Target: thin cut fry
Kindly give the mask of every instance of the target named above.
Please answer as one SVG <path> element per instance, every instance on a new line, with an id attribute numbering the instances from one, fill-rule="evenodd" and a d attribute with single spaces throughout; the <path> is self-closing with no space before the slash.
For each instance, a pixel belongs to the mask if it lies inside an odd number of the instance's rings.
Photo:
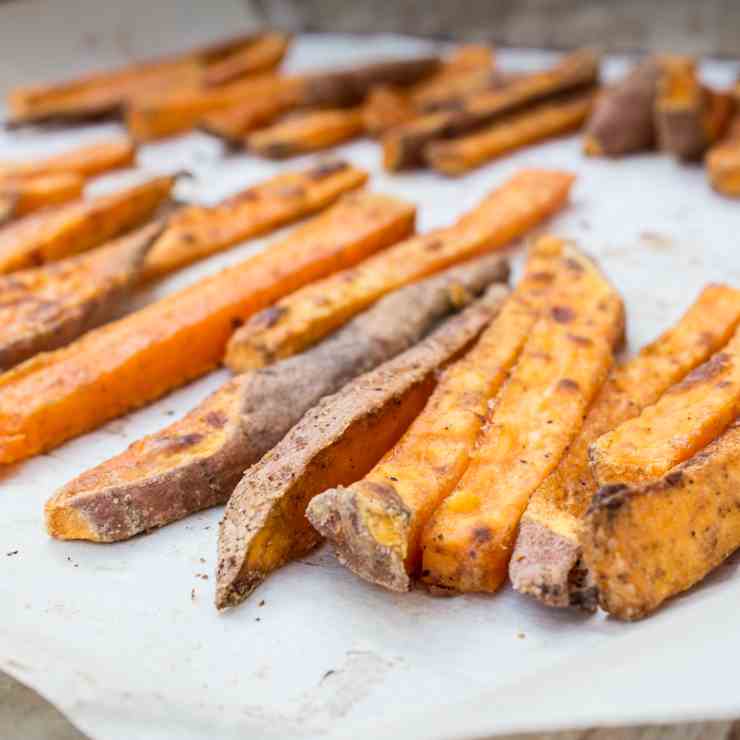
<path id="1" fill-rule="evenodd" d="M 612 347 L 623 331 L 623 307 L 618 295 L 587 258 L 573 250 L 567 261 L 571 276 L 554 286 L 549 310 L 536 324 L 506 385 L 501 391 L 467 467 L 454 490 L 435 511 L 422 534 L 422 579 L 434 589 L 450 592 L 496 591 L 504 582 L 519 523 L 531 494 L 555 466 L 581 425 L 589 404 L 606 378 L 612 359 Z"/>
<path id="2" fill-rule="evenodd" d="M 283 59 L 290 45 L 291 39 L 289 35 L 276 32 L 272 32 L 256 37 L 253 43 L 235 51 L 222 60 L 209 65 L 204 75 L 204 85 L 209 86 L 218 86 L 255 73 L 268 70 L 277 67 Z"/>
<path id="3" fill-rule="evenodd" d="M 520 531 L 510 565 L 510 578 L 515 589 L 556 607 L 577 606 L 591 610 L 596 607 L 595 590 L 582 564 L 580 539 L 584 514 L 598 487 L 588 465 L 588 446 L 599 437 L 625 421 L 638 415 L 645 406 L 655 403 L 664 392 L 727 343 L 740 323 L 740 292 L 725 285 L 708 285 L 678 323 L 640 351 L 634 358 L 614 370 L 590 408 L 581 430 L 556 468 L 543 482 L 532 496 L 520 524 Z"/>
<path id="4" fill-rule="evenodd" d="M 477 208 L 461 218 L 453 226 L 436 230 L 398 245 L 351 270 L 314 284 L 286 298 L 251 320 L 231 337 L 225 363 L 235 371 L 257 368 L 301 351 L 325 336 L 389 291 L 472 257 L 504 246 L 565 206 L 573 177 L 568 173 L 556 171 L 526 170 L 516 175 L 482 201 Z"/>
<path id="5" fill-rule="evenodd" d="M 59 205 L 79 198 L 82 194 L 84 186 L 84 179 L 76 174 L 70 172 L 17 178 L 0 178 L 0 202 L 6 203 L 7 207 L 0 214 L 0 225 L 50 206 Z"/>
<path id="6" fill-rule="evenodd" d="M 58 260 L 95 247 L 148 220 L 169 196 L 175 181 L 175 176 L 162 176 L 111 194 L 87 200 L 77 201 L 31 215 L 7 227 L 0 232 L 0 275 Z"/>
<path id="7" fill-rule="evenodd" d="M 150 305 L 133 314 L 91 332 L 65 348 L 36 356 L 0 377 L 0 462 L 12 462 L 51 448 L 132 409 L 145 404 L 176 387 L 209 371 L 220 362 L 230 332 L 246 317 L 300 286 L 357 262 L 409 232 L 413 222 L 413 206 L 386 196 L 361 195 L 351 196 L 254 257 Z"/>

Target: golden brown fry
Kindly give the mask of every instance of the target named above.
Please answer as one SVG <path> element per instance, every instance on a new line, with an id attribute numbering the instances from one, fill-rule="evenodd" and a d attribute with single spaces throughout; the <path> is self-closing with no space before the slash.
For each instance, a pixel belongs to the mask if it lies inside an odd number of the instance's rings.
<path id="1" fill-rule="evenodd" d="M 33 212 L 50 206 L 62 204 L 79 198 L 82 194 L 84 186 L 84 179 L 77 174 L 70 172 L 15 178 L 0 178 L 0 202 L 7 204 L 5 208 L 0 208 L 0 225 Z"/>
<path id="2" fill-rule="evenodd" d="M 740 292 L 725 285 L 708 285 L 678 323 L 645 347 L 632 359 L 614 370 L 590 408 L 581 430 L 556 468 L 535 491 L 521 520 L 519 533 L 509 572 L 514 589 L 533 596 L 549 606 L 564 607 L 571 605 L 591 609 L 596 607 L 595 594 L 591 581 L 582 564 L 580 538 L 584 514 L 598 487 L 588 465 L 588 446 L 599 437 L 625 421 L 638 415 L 645 406 L 655 403 L 664 392 L 727 343 L 740 323 Z"/>
<path id="3" fill-rule="evenodd" d="M 461 138 L 433 142 L 425 148 L 424 155 L 427 162 L 432 168 L 447 175 L 461 175 L 502 155 L 534 143 L 570 132 L 579 128 L 587 117 L 593 103 L 593 93 L 580 93 L 563 100 L 537 105 L 523 112 L 504 118 L 499 122 Z"/>
<path id="4" fill-rule="evenodd" d="M 708 176 L 712 186 L 717 192 L 732 197 L 740 197 L 740 115 L 736 115 L 729 129 L 727 136 L 717 144 L 708 150 L 705 160 Z"/>
<path id="5" fill-rule="evenodd" d="M 150 218 L 169 196 L 175 181 L 175 176 L 161 176 L 111 194 L 67 204 L 29 216 L 0 231 L 0 275 L 58 260 L 95 247 L 143 223 Z"/>
<path id="6" fill-rule="evenodd" d="M 202 117 L 199 125 L 206 132 L 223 139 L 232 145 L 241 146 L 245 135 L 272 123 L 282 114 L 294 107 L 295 103 L 278 91 L 274 94 L 261 96 L 253 100 L 247 100 L 237 105 L 210 113 Z"/>
<path id="7" fill-rule="evenodd" d="M 565 205 L 573 179 L 571 174 L 559 171 L 524 170 L 513 177 L 452 226 L 438 229 L 400 244 L 350 270 L 311 285 L 279 302 L 268 310 L 256 316 L 234 334 L 228 345 L 226 364 L 235 371 L 257 368 L 301 351 L 334 330 L 387 292 L 469 258 L 504 246 L 553 214 Z"/>
<path id="8" fill-rule="evenodd" d="M 257 72 L 262 72 L 277 67 L 283 59 L 291 43 L 291 37 L 287 34 L 276 32 L 271 32 L 255 37 L 254 41 L 224 58 L 209 65 L 204 74 L 204 86 L 216 86 L 225 84 Z"/>
<path id="9" fill-rule="evenodd" d="M 602 489 L 595 498 L 586 518 L 583 544 L 585 564 L 593 574 L 601 607 L 620 619 L 637 620 L 656 610 L 664 601 L 696 584 L 740 546 L 740 425 L 736 422 L 704 450 L 657 481 L 637 488 Z"/>
<path id="10" fill-rule="evenodd" d="M 364 128 L 369 135 L 375 137 L 381 136 L 394 127 L 411 120 L 418 115 L 417 109 L 412 105 L 406 92 L 402 89 L 386 85 L 373 88 L 364 102 L 362 110 Z"/>

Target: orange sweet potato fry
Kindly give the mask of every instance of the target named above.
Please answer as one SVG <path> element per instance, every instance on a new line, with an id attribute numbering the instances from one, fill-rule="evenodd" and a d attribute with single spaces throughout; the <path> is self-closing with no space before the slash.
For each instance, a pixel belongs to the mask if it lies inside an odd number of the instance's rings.
<path id="1" fill-rule="evenodd" d="M 407 203 L 382 195 L 353 194 L 256 256 L 90 333 L 64 348 L 37 356 L 0 376 L 0 462 L 12 462 L 56 446 L 134 408 L 139 407 L 215 367 L 221 359 L 229 335 L 235 325 L 283 295 L 311 281 L 352 264 L 406 235 L 412 229 L 414 208 Z"/>
<path id="2" fill-rule="evenodd" d="M 418 110 L 410 101 L 408 93 L 402 89 L 386 85 L 377 87 L 372 89 L 364 102 L 362 110 L 364 128 L 369 135 L 375 137 L 381 136 L 394 127 L 411 120 L 418 115 Z"/>
<path id="3" fill-rule="evenodd" d="M 59 205 L 79 198 L 82 194 L 84 186 L 84 179 L 76 174 L 69 172 L 22 177 L 0 178 L 0 203 L 6 203 L 5 208 L 0 207 L 0 225 L 9 221 L 53 205 Z"/>
<path id="4" fill-rule="evenodd" d="M 277 32 L 269 32 L 255 37 L 254 41 L 224 58 L 209 65 L 205 72 L 204 81 L 205 86 L 222 85 L 243 77 L 277 67 L 283 59 L 290 45 L 291 39 L 289 35 Z"/>
<path id="5" fill-rule="evenodd" d="M 259 96 L 259 98 L 246 100 L 234 106 L 212 112 L 202 117 L 199 124 L 201 129 L 224 140 L 233 146 L 242 146 L 245 135 L 272 123 L 282 114 L 294 107 L 295 103 L 279 91 L 272 95 Z"/>
<path id="6" fill-rule="evenodd" d="M 730 197 L 740 197 L 740 115 L 736 115 L 731 124 L 725 138 L 709 149 L 705 158 L 706 168 L 711 185 L 717 192 Z"/>

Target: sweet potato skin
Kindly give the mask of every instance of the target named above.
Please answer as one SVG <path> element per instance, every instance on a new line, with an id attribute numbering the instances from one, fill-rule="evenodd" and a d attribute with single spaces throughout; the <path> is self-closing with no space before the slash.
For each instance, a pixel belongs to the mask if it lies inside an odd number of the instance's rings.
<path id="1" fill-rule="evenodd" d="M 381 210 L 371 222 L 366 219 L 351 220 L 357 205 L 352 201 L 341 203 L 252 258 L 152 304 L 139 311 L 89 333 L 65 348 L 36 356 L 0 377 L 0 461 L 9 462 L 49 449 L 108 420 L 148 402 L 215 367 L 221 359 L 228 337 L 235 325 L 288 292 L 343 267 L 384 246 L 388 239 L 395 239 L 399 221 L 407 223 L 406 216 Z"/>
<path id="2" fill-rule="evenodd" d="M 8 205 L 0 212 L 0 225 L 42 209 L 75 200 L 82 195 L 84 184 L 83 178 L 76 174 L 70 172 L 24 177 L 0 178 L 0 200 Z"/>
<path id="3" fill-rule="evenodd" d="M 49 211 L 31 215 L 11 225 L 0 233 L 0 275 L 58 260 L 91 249 L 148 220 L 169 196 L 175 182 L 175 176 L 162 176 L 114 193 L 89 200 L 70 203 Z"/>
<path id="4" fill-rule="evenodd" d="M 584 559 L 595 580 L 601 607 L 619 619 L 636 620 L 651 614 L 667 599 L 693 586 L 740 546 L 740 454 L 740 426 L 736 422 L 717 439 L 693 458 L 675 468 L 660 480 L 635 488 L 602 489 L 595 498 L 587 514 L 583 541 Z"/>
<path id="5" fill-rule="evenodd" d="M 300 351 L 323 337 L 387 292 L 469 258 L 502 247 L 554 213 L 565 205 L 573 178 L 569 173 L 539 170 L 524 170 L 487 196 L 480 204 L 451 227 L 436 230 L 398 245 L 348 271 L 314 284 L 277 303 L 268 314 L 257 315 L 234 334 L 227 349 L 226 364 L 235 371 L 257 368 Z"/>
<path id="6" fill-rule="evenodd" d="M 229 501 L 220 529 L 216 597 L 217 608 L 235 606 L 250 594 L 269 573 L 315 546 L 321 539 L 305 518 L 305 509 L 312 497 L 333 486 L 348 485 L 365 474 L 398 439 L 422 408 L 433 388 L 435 369 L 461 351 L 480 331 L 490 318 L 501 297 L 496 295 L 493 305 L 484 298 L 446 322 L 418 345 L 349 383 L 336 394 L 324 398 L 269 452 L 246 472 Z"/>

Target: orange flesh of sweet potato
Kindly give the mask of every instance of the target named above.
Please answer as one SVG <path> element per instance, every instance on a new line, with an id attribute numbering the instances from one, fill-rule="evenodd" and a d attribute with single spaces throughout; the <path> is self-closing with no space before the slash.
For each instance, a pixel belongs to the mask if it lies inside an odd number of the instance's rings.
<path id="1" fill-rule="evenodd" d="M 740 323 L 740 292 L 725 285 L 708 285 L 678 323 L 624 364 L 614 369 L 592 405 L 581 429 L 557 467 L 541 484 L 531 498 L 520 524 L 520 531 L 510 566 L 511 582 L 518 591 L 534 596 L 550 606 L 580 606 L 590 609 L 595 607 L 595 594 L 590 583 L 585 580 L 579 560 L 581 553 L 580 538 L 583 516 L 598 487 L 588 464 L 588 447 L 596 439 L 625 421 L 638 415 L 643 407 L 655 402 L 671 386 L 725 345 Z"/>
<path id="2" fill-rule="evenodd" d="M 321 210 L 335 201 L 344 193 L 362 186 L 367 181 L 367 173 L 344 162 L 336 161 L 315 166 L 303 171 L 283 173 L 247 189 L 213 206 L 188 206 L 175 213 L 169 221 L 167 229 L 148 255 L 143 276 L 145 280 L 153 279 L 227 248 L 239 242 L 267 232 Z M 379 207 L 386 202 L 381 198 L 377 199 Z M 412 218 L 412 210 L 407 207 L 408 218 Z M 359 214 L 366 216 L 366 211 L 360 208 Z M 407 234 L 409 229 L 403 228 L 401 234 Z"/>
<path id="3" fill-rule="evenodd" d="M 410 101 L 407 92 L 399 88 L 395 88 L 386 85 L 377 87 L 372 89 L 363 103 L 362 112 L 364 129 L 368 135 L 375 137 L 380 136 L 394 127 L 412 119 L 418 114 L 417 110 Z"/>
<path id="4" fill-rule="evenodd" d="M 584 559 L 595 580 L 601 607 L 620 619 L 635 620 L 651 614 L 667 599 L 695 585 L 740 546 L 740 427 L 736 422 L 705 449 L 658 480 L 640 487 L 617 490 L 603 489 L 596 497 L 586 517 L 584 541 Z"/>
<path id="5" fill-rule="evenodd" d="M 740 334 L 736 333 L 728 344 L 708 361 L 694 370 L 682 381 L 668 390 L 656 403 L 643 409 L 639 416 L 629 420 L 598 438 L 588 449 L 591 466 L 599 486 L 622 484 L 637 485 L 659 478 L 676 465 L 691 457 L 715 438 L 734 421 L 740 410 Z"/>
<path id="6" fill-rule="evenodd" d="M 141 184 L 107 195 L 62 205 L 52 210 L 33 214 L 2 230 L 0 234 L 0 274 L 55 261 L 95 247 L 148 220 L 168 197 L 175 182 L 175 176 L 164 176 L 151 179 Z"/>
<path id="7" fill-rule="evenodd" d="M 537 322 L 509 379 L 495 401 L 494 409 L 471 455 L 470 463 L 456 487 L 433 514 L 422 534 L 422 579 L 433 588 L 451 591 L 496 591 L 505 579 L 519 521 L 531 494 L 557 463 L 582 423 L 587 407 L 606 378 L 612 359 L 612 346 L 622 334 L 624 315 L 620 299 L 592 263 L 576 252 L 565 263 L 571 274 L 553 286 L 549 311 Z"/>
<path id="8" fill-rule="evenodd" d="M 740 197 L 740 115 L 736 115 L 731 123 L 727 136 L 717 144 L 710 148 L 705 159 L 706 168 L 711 185 L 719 193 L 732 197 Z"/>
<path id="9" fill-rule="evenodd" d="M 573 178 L 570 174 L 557 171 L 526 170 L 519 173 L 484 199 L 478 206 L 451 227 L 438 229 L 400 244 L 350 270 L 311 285 L 279 302 L 265 314 L 256 316 L 235 333 L 227 350 L 226 363 L 233 370 L 240 371 L 264 366 L 280 358 L 289 356 L 316 342 L 389 291 L 479 254 L 499 248 L 519 237 L 565 205 Z"/>
<path id="10" fill-rule="evenodd" d="M 392 242 L 412 228 L 412 205 L 383 196 L 351 197 L 252 258 L 88 334 L 65 348 L 37 356 L 0 377 L 0 463 L 18 460 L 50 448 L 148 402 L 212 369 L 221 360 L 226 342 L 235 324 L 287 293 L 311 281 L 349 265 Z"/>
<path id="11" fill-rule="evenodd" d="M 0 215 L 0 225 L 8 221 L 21 217 L 50 206 L 62 204 L 79 198 L 82 194 L 84 186 L 84 179 L 73 172 L 15 178 L 6 178 L 0 177 L 0 200 L 9 204 L 4 215 Z"/>
<path id="12" fill-rule="evenodd" d="M 205 86 L 222 85 L 245 76 L 277 67 L 283 59 L 290 45 L 290 36 L 282 33 L 267 33 L 255 38 L 254 42 L 220 60 L 209 65 L 204 74 L 204 82 Z"/>
<path id="13" fill-rule="evenodd" d="M 220 528 L 216 591 L 216 606 L 222 608 L 238 604 L 271 572 L 314 547 L 321 538 L 305 518 L 305 510 L 312 497 L 333 486 L 348 485 L 364 475 L 398 439 L 422 408 L 434 386 L 436 369 L 462 351 L 477 335 L 495 313 L 501 299 L 500 288 L 495 286 L 493 295 L 488 294 L 458 315 L 446 321 L 428 337 L 402 354 L 350 382 L 334 395 L 326 396 L 303 417 L 277 445 L 247 470 L 228 503 Z"/>
<path id="14" fill-rule="evenodd" d="M 247 100 L 235 105 L 207 114 L 201 118 L 199 125 L 206 132 L 223 139 L 233 145 L 241 146 L 245 135 L 257 129 L 270 124 L 282 114 L 294 107 L 294 103 L 278 92 L 276 94 L 263 96 L 254 100 Z"/>

